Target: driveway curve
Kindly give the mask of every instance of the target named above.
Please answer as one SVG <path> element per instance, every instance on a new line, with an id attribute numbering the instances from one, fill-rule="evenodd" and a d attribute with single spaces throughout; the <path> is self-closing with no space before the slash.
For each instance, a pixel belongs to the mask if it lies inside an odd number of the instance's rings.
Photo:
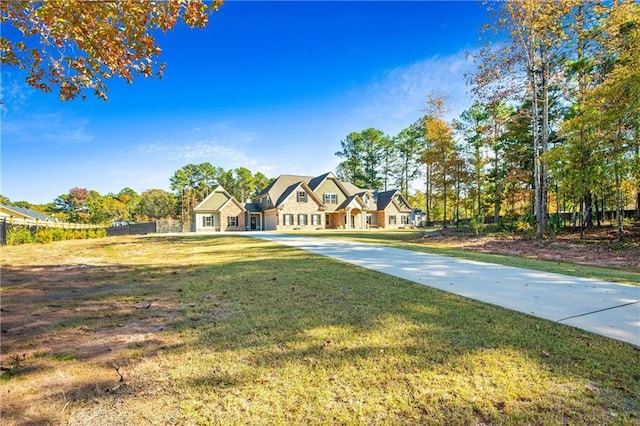
<path id="1" fill-rule="evenodd" d="M 251 232 L 246 235 L 283 244 L 412 281 L 427 286 L 578 328 L 635 345 L 640 347 L 640 287 L 525 269 L 447 257 L 371 244 L 292 235 L 261 232 Z"/>

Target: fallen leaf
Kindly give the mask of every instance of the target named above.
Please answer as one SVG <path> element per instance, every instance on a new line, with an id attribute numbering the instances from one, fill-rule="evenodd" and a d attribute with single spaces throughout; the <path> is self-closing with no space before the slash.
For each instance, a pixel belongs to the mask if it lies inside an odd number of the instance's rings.
<path id="1" fill-rule="evenodd" d="M 337 380 L 338 376 L 339 375 L 334 374 L 330 376 L 329 379 L 330 381 L 334 381 Z"/>

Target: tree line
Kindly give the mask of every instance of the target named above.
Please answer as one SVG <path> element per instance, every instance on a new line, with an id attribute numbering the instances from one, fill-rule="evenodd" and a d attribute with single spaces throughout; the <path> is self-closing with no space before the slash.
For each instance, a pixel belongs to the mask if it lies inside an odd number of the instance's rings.
<path id="1" fill-rule="evenodd" d="M 150 189 L 139 194 L 128 186 L 119 192 L 102 195 L 97 191 L 76 187 L 70 189 L 68 193 L 59 195 L 50 203 L 39 205 L 23 201 L 13 202 L 0 194 L 0 203 L 33 209 L 49 215 L 61 221 L 72 223 L 111 224 L 119 222 L 141 222 L 159 219 L 179 219 L 189 222 L 195 206 L 214 190 L 220 184 L 240 202 L 250 198 L 273 181 L 260 172 L 254 173 L 243 167 L 226 170 L 220 167 L 215 167 L 207 161 L 199 164 L 189 164 L 176 171 L 170 179 L 171 192 L 161 189 Z"/>
<path id="2" fill-rule="evenodd" d="M 640 220 L 640 4 L 632 0 L 600 1 L 567 0 L 557 1 L 520 0 L 490 4 L 493 20 L 482 33 L 487 43 L 478 51 L 469 53 L 478 70 L 466 78 L 475 103 L 454 120 L 446 121 L 447 97 L 438 93 L 429 93 L 424 115 L 393 137 L 373 128 L 347 134 L 336 155 L 342 159 L 336 171 L 340 177 L 362 187 L 373 189 L 399 188 L 417 206 L 424 209 L 427 220 L 455 221 L 464 218 L 484 221 L 487 217 L 497 221 L 503 216 L 525 217 L 532 222 L 537 238 L 557 224 L 558 212 L 573 212 L 580 230 L 599 224 L 605 210 L 615 210 L 619 238 L 623 235 L 623 210 L 632 207 Z M 410 195 L 412 185 L 420 188 Z"/>

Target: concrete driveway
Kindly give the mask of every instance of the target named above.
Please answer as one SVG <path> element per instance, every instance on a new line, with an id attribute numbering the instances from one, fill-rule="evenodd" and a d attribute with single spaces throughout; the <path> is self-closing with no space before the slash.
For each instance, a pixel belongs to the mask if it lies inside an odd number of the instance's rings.
<path id="1" fill-rule="evenodd" d="M 575 327 L 635 345 L 640 347 L 640 287 L 608 282 L 453 258 L 387 247 L 378 245 L 300 236 L 260 232 L 244 234 L 298 248 L 408 280 L 434 288 Z"/>

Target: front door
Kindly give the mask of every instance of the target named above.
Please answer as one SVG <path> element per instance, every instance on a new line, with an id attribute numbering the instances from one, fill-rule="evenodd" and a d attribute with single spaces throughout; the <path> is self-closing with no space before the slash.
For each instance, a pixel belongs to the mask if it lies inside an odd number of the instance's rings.
<path id="1" fill-rule="evenodd" d="M 253 215 L 251 215 L 250 218 L 250 229 L 253 230 L 257 230 L 257 217 Z"/>

